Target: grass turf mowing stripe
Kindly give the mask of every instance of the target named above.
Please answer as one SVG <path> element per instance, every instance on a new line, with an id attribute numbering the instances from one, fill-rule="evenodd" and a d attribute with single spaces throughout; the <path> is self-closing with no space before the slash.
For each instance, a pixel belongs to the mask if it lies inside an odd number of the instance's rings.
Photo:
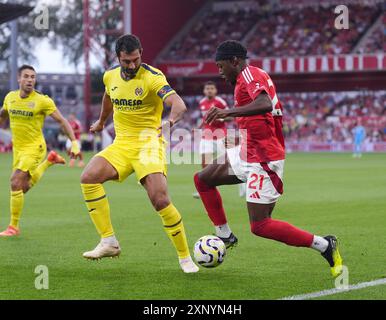
<path id="1" fill-rule="evenodd" d="M 359 283 L 354 285 L 350 285 L 347 289 L 337 289 L 337 288 L 319 291 L 320 292 L 316 292 L 305 294 L 290 296 L 279 299 L 280 300 L 304 300 L 322 297 L 351 291 L 363 289 L 364 288 L 377 286 L 382 285 L 386 285 L 386 279 L 378 279 L 372 281 Z"/>

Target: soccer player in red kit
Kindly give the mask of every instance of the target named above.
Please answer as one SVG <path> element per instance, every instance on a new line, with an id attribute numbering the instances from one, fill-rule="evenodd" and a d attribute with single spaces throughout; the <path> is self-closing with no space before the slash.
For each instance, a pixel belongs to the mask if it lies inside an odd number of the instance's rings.
<path id="1" fill-rule="evenodd" d="M 220 44 L 216 52 L 216 61 L 220 75 L 235 87 L 234 92 L 235 108 L 225 110 L 213 107 L 208 111 L 205 121 L 210 124 L 214 121 L 228 117 L 235 117 L 241 132 L 241 139 L 240 146 L 227 149 L 227 160 L 225 164 L 210 164 L 194 176 L 194 181 L 207 212 L 215 227 L 216 235 L 222 239 L 228 248 L 235 245 L 238 241 L 228 225 L 221 197 L 216 187 L 222 185 L 237 184 L 243 182 L 247 183 L 246 198 L 251 230 L 255 235 L 285 243 L 290 246 L 309 247 L 319 251 L 328 262 L 331 268 L 331 273 L 335 277 L 342 273 L 342 259 L 339 253 L 337 240 L 335 236 L 329 236 L 321 237 L 300 229 L 286 222 L 272 219 L 271 216 L 277 200 L 283 192 L 283 174 L 285 154 L 284 138 L 282 132 L 282 108 L 277 96 L 275 87 L 269 75 L 261 69 L 247 64 L 247 49 L 238 41 L 229 40 Z"/>
<path id="2" fill-rule="evenodd" d="M 78 142 L 79 147 L 81 148 L 81 143 L 80 138 L 82 130 L 82 127 L 80 121 L 76 118 L 75 114 L 71 113 L 68 118 L 68 121 L 73 130 L 75 137 Z M 80 167 L 84 167 L 83 156 L 80 154 L 78 165 Z M 66 148 L 68 152 L 71 148 L 71 141 L 68 139 L 66 143 Z M 75 165 L 75 160 L 73 157 L 69 162 L 69 166 L 72 167 Z"/>
<path id="3" fill-rule="evenodd" d="M 220 155 L 225 153 L 224 139 L 226 135 L 226 124 L 223 118 L 214 121 L 210 124 L 205 122 L 204 119 L 207 113 L 212 107 L 216 107 L 220 109 L 227 109 L 227 104 L 221 97 L 217 96 L 217 92 L 216 83 L 209 81 L 204 84 L 204 93 L 205 97 L 200 101 L 199 106 L 203 118 L 201 127 L 202 133 L 199 151 L 202 157 L 202 168 L 204 168 L 213 161 L 214 154 Z"/>

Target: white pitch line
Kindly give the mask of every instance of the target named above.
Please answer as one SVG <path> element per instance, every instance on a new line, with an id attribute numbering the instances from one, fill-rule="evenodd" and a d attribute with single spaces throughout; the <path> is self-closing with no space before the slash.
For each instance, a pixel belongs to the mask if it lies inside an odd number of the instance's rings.
<path id="1" fill-rule="evenodd" d="M 386 279 L 379 279 L 377 280 L 370 281 L 368 282 L 364 282 L 353 285 L 349 285 L 347 289 L 339 289 L 333 288 L 335 289 L 322 290 L 322 291 L 305 294 L 290 296 L 279 299 L 280 300 L 305 300 L 315 298 L 332 295 L 340 293 L 343 293 L 360 289 L 382 285 L 386 285 Z"/>

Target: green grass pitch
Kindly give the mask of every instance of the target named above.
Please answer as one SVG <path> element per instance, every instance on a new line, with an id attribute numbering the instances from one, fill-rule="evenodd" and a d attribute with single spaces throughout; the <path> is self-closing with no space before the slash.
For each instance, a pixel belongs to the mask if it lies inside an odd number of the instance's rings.
<path id="1" fill-rule="evenodd" d="M 214 269 L 202 269 L 196 274 L 184 274 L 179 268 L 175 251 L 161 227 L 160 219 L 151 206 L 144 191 L 132 175 L 123 183 L 106 182 L 105 186 L 110 202 L 113 225 L 122 248 L 121 259 L 105 259 L 99 262 L 86 261 L 81 256 L 83 252 L 92 249 L 99 240 L 84 204 L 79 184 L 81 169 L 58 166 L 49 169 L 37 186 L 26 195 L 21 222 L 21 237 L 0 239 L 0 299 L 274 299 L 334 288 L 334 281 L 330 275 L 327 262 L 315 250 L 292 247 L 257 237 L 250 233 L 245 201 L 239 198 L 236 186 L 220 187 L 230 225 L 239 239 L 238 247 L 230 251 L 222 265 Z M 350 285 L 386 277 L 386 154 L 366 154 L 360 159 L 353 159 L 350 154 L 289 154 L 286 160 L 284 182 L 285 192 L 276 207 L 273 216 L 320 235 L 336 234 L 341 242 L 341 252 L 349 271 Z M 200 236 L 213 233 L 213 229 L 200 200 L 193 199 L 191 195 L 194 190 L 192 175 L 200 166 L 188 165 L 169 165 L 169 190 L 173 201 L 183 216 L 190 248 Z M 0 154 L 0 226 L 3 230 L 9 222 L 9 179 L 11 168 L 11 155 Z M 329 296 L 325 299 L 386 299 L 386 285 Z M 35 268 L 40 264 L 49 268 L 49 290 L 35 290 Z"/>

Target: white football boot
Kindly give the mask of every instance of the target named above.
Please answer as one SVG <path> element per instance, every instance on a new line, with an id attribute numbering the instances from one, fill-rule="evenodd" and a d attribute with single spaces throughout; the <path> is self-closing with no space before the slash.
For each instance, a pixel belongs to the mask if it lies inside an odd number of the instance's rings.
<path id="1" fill-rule="evenodd" d="M 183 259 L 179 259 L 179 263 L 184 273 L 194 273 L 199 271 L 199 267 L 195 264 L 190 256 L 188 257 Z"/>
<path id="2" fill-rule="evenodd" d="M 85 252 L 83 253 L 83 257 L 87 259 L 96 260 L 98 260 L 105 257 L 109 257 L 111 258 L 115 257 L 119 257 L 121 250 L 118 242 L 117 241 L 117 245 L 113 245 L 105 243 L 101 241 L 95 248 L 94 250 Z"/>

